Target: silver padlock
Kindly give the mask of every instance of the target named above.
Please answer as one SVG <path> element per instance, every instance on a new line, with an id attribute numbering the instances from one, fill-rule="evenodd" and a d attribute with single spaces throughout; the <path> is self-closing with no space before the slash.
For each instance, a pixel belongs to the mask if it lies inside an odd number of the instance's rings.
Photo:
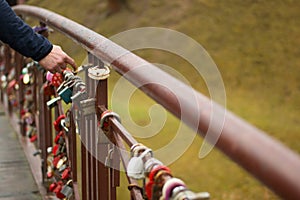
<path id="1" fill-rule="evenodd" d="M 163 163 L 157 159 L 152 157 L 149 159 L 147 159 L 147 160 L 144 165 L 145 165 L 145 173 L 150 173 L 154 166 L 159 165 L 163 165 Z"/>
<path id="2" fill-rule="evenodd" d="M 88 99 L 80 101 L 80 108 L 83 113 L 84 116 L 92 115 L 96 113 L 95 108 L 96 100 L 95 98 L 91 98 L 89 99 Z"/>
<path id="3" fill-rule="evenodd" d="M 207 192 L 195 193 L 191 191 L 188 189 L 183 181 L 177 178 L 171 178 L 166 181 L 162 189 L 162 195 L 161 199 L 168 200 L 181 200 L 185 199 L 196 200 L 207 200 L 210 198 L 210 194 Z"/>
<path id="4" fill-rule="evenodd" d="M 73 194 L 73 188 L 71 186 L 72 180 L 69 180 L 62 188 L 61 192 L 68 200 Z"/>
<path id="5" fill-rule="evenodd" d="M 59 167 L 58 172 L 61 173 L 68 167 L 66 166 L 68 165 L 64 164 L 63 165 Z"/>
<path id="6" fill-rule="evenodd" d="M 71 97 L 72 102 L 77 104 L 77 105 L 81 103 L 79 102 L 87 99 L 88 99 L 88 95 L 85 89 L 80 89 L 82 90 L 79 90 L 75 93 Z"/>
<path id="7" fill-rule="evenodd" d="M 129 161 L 127 168 L 127 174 L 129 177 L 139 180 L 137 179 L 141 179 L 145 178 L 145 174 L 144 173 L 145 171 L 143 158 L 149 153 L 153 152 L 152 151 L 151 149 L 147 149 L 137 157 L 131 157 L 131 159 Z"/>

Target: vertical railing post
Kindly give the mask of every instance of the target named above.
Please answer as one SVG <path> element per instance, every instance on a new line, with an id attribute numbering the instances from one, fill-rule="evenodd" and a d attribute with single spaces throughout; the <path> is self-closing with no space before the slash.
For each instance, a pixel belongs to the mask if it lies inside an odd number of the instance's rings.
<path id="1" fill-rule="evenodd" d="M 41 121 L 39 130 L 40 129 L 38 137 L 40 138 L 41 142 L 40 141 L 41 146 L 40 147 L 42 154 L 42 160 L 45 161 L 41 164 L 44 172 L 47 168 L 47 148 L 52 146 L 53 141 L 52 126 L 52 113 L 51 109 L 48 108 L 46 104 L 51 98 L 52 97 L 45 95 L 43 92 L 39 94 L 40 100 L 39 98 L 40 105 L 38 113 L 40 117 Z M 45 179 L 45 173 L 43 173 L 43 179 Z M 44 82 L 44 79 L 40 79 L 38 80 Z"/>
<path id="2" fill-rule="evenodd" d="M 88 182 L 88 178 L 87 169 L 88 171 L 87 164 L 87 152 L 86 143 L 87 133 L 85 128 L 85 124 L 83 119 L 80 119 L 78 123 L 79 123 L 79 132 L 81 136 L 81 186 L 82 200 L 87 200 L 88 198 L 88 186 L 89 188 Z"/>
<path id="3" fill-rule="evenodd" d="M 78 188 L 78 184 L 77 171 L 78 173 L 77 166 L 77 149 L 76 130 L 76 126 L 74 122 L 74 117 L 72 116 L 76 113 L 72 113 L 75 111 L 69 111 L 70 122 L 70 126 L 68 134 L 68 140 L 67 140 L 69 144 L 69 159 L 71 170 L 71 176 L 73 181 L 74 189 L 74 199 L 78 200 L 80 199 L 79 194 Z"/>
<path id="4" fill-rule="evenodd" d="M 22 55 L 17 52 L 15 52 L 14 59 L 14 64 L 16 65 L 12 66 L 15 68 L 16 72 L 16 73 L 15 77 L 19 86 L 19 88 L 17 92 L 17 98 L 16 96 L 18 103 L 18 112 L 21 113 L 24 104 L 25 86 L 23 82 L 20 78 L 21 74 L 22 74 L 22 70 L 24 63 L 24 59 Z M 24 124 L 22 120 L 21 122 L 20 127 L 20 132 L 22 136 L 25 136 L 26 134 L 26 127 L 25 122 Z"/>
<path id="5" fill-rule="evenodd" d="M 39 76 L 37 70 L 35 69 L 34 68 L 35 86 L 33 86 L 37 89 L 35 89 L 34 101 L 37 103 L 35 112 L 36 119 L 38 123 L 36 123 L 36 125 L 38 137 L 37 141 L 38 147 L 41 151 L 41 157 L 42 161 L 41 165 L 42 171 L 42 182 L 44 182 L 46 173 L 47 163 L 46 161 L 47 157 L 47 153 L 45 139 L 45 117 L 47 113 L 43 112 L 44 110 L 44 103 L 45 105 L 44 98 L 44 94 L 39 92 L 41 91 L 37 88 L 40 86 L 43 84 L 43 76 Z"/>

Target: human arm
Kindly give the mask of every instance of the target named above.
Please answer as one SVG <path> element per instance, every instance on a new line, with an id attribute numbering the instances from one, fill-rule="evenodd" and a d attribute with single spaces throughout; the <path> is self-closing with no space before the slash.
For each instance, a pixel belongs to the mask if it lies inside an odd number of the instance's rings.
<path id="1" fill-rule="evenodd" d="M 66 68 L 66 64 L 70 64 L 74 68 L 76 68 L 76 65 L 73 59 L 68 56 L 60 47 L 53 45 L 47 39 L 41 35 L 35 33 L 32 28 L 22 21 L 13 11 L 10 7 L 5 0 L 0 0 L 0 40 L 10 45 L 14 49 L 26 57 L 30 57 L 34 60 L 38 61 L 46 70 L 53 72 L 61 72 L 61 70 Z"/>

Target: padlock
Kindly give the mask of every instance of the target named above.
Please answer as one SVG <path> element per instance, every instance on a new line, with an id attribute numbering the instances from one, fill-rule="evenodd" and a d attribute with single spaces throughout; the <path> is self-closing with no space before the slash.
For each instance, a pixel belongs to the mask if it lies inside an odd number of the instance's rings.
<path id="1" fill-rule="evenodd" d="M 59 132 L 60 131 L 62 130 L 61 121 L 61 120 L 65 118 L 65 115 L 62 115 L 58 116 L 58 117 L 53 123 L 55 130 Z"/>
<path id="2" fill-rule="evenodd" d="M 56 167 L 58 163 L 62 156 L 63 155 L 58 155 L 54 157 L 52 161 L 53 168 L 54 167 Z"/>
<path id="3" fill-rule="evenodd" d="M 7 84 L 7 77 L 4 75 L 2 75 L 1 78 L 1 84 L 2 82 L 1 86 L 3 89 L 6 88 Z"/>
<path id="4" fill-rule="evenodd" d="M 60 180 L 57 184 L 57 185 L 53 191 L 55 193 L 57 198 L 61 199 L 65 198 L 65 195 L 61 193 L 63 186 L 63 182 L 61 181 Z"/>
<path id="5" fill-rule="evenodd" d="M 30 142 L 35 142 L 36 141 L 38 136 L 36 135 L 38 134 L 34 134 L 34 135 L 30 137 Z"/>
<path id="6" fill-rule="evenodd" d="M 142 144 L 135 144 L 137 145 L 133 145 L 131 148 L 131 156 L 134 157 L 138 157 L 140 153 L 144 152 L 147 148 L 148 150 L 148 147 L 147 147 Z"/>
<path id="7" fill-rule="evenodd" d="M 63 78 L 62 74 L 58 73 L 54 73 L 56 74 L 53 74 L 51 81 L 51 83 L 54 87 L 58 87 L 62 84 L 63 80 Z"/>
<path id="8" fill-rule="evenodd" d="M 72 96 L 70 97 L 73 103 L 74 103 L 79 106 L 80 106 L 80 102 L 84 100 L 88 99 L 88 95 L 85 89 L 86 88 L 82 89 L 78 91 Z"/>
<path id="9" fill-rule="evenodd" d="M 163 164 L 162 162 L 155 158 L 152 157 L 148 159 L 147 160 L 145 163 L 145 172 L 146 174 L 150 174 L 151 171 L 154 166 L 162 166 Z"/>
<path id="10" fill-rule="evenodd" d="M 60 131 L 56 136 L 54 140 L 55 143 L 58 144 L 63 144 L 61 143 L 65 141 L 61 141 L 61 138 L 65 137 L 64 136 L 64 132 L 62 131 Z"/>
<path id="11" fill-rule="evenodd" d="M 52 149 L 52 153 L 54 156 L 58 155 L 59 148 L 59 144 L 56 144 Z"/>
<path id="12" fill-rule="evenodd" d="M 86 84 L 80 79 L 76 79 L 78 80 L 75 80 L 74 86 L 74 90 L 77 91 L 86 90 Z"/>
<path id="13" fill-rule="evenodd" d="M 66 150 L 66 146 L 65 143 L 61 143 L 63 144 L 56 144 L 53 148 L 53 155 L 56 156 L 64 154 Z"/>
<path id="14" fill-rule="evenodd" d="M 62 172 L 61 176 L 62 180 L 65 180 L 69 178 L 70 173 L 71 169 L 69 167 L 67 168 Z"/>
<path id="15" fill-rule="evenodd" d="M 92 115 L 96 113 L 95 109 L 96 105 L 96 100 L 95 98 L 92 98 L 88 99 L 80 101 L 80 109 L 83 113 L 84 116 Z"/>
<path id="16" fill-rule="evenodd" d="M 58 170 L 58 172 L 62 174 L 63 173 L 66 168 L 67 170 L 67 164 L 63 164 Z"/>
<path id="17" fill-rule="evenodd" d="M 64 87 L 58 94 L 65 103 L 68 104 L 73 101 L 71 99 L 72 93 L 73 93 L 72 88 L 67 86 L 68 87 Z"/>
<path id="18" fill-rule="evenodd" d="M 57 162 L 56 167 L 56 169 L 58 169 L 67 161 L 67 157 L 65 156 L 64 156 Z"/>
<path id="19" fill-rule="evenodd" d="M 186 186 L 183 181 L 177 178 L 170 178 L 172 179 L 168 179 L 163 186 L 162 191 L 162 199 L 166 200 L 170 200 L 171 199 L 173 190 L 177 187 L 184 188 L 186 188 Z"/>
<path id="20" fill-rule="evenodd" d="M 144 177 L 144 164 L 142 159 L 138 157 L 132 157 L 129 162 L 127 168 L 127 173 L 129 177 L 136 179 L 143 179 Z"/>
<path id="21" fill-rule="evenodd" d="M 88 75 L 91 79 L 98 80 L 103 80 L 108 78 L 110 74 L 110 69 L 106 66 L 101 67 L 97 66 L 93 67 L 92 67 L 88 69 Z"/>
<path id="22" fill-rule="evenodd" d="M 137 157 L 131 157 L 131 159 L 129 161 L 127 168 L 127 175 L 132 178 L 137 179 L 141 179 L 145 178 L 144 171 L 145 171 L 144 167 L 144 163 L 143 158 L 149 153 L 153 151 L 151 149 L 147 149 Z"/>
<path id="23" fill-rule="evenodd" d="M 119 123 L 120 122 L 121 124 L 121 119 L 119 115 L 116 113 L 109 110 L 104 111 L 101 115 L 100 120 L 100 124 L 99 124 L 101 128 L 105 128 L 105 125 L 107 125 L 107 118 L 109 117 L 113 117 L 117 119 Z"/>
<path id="24" fill-rule="evenodd" d="M 157 174 L 162 171 L 165 173 L 169 174 L 171 177 L 171 172 L 169 168 L 163 165 L 155 165 L 157 166 L 153 166 L 149 174 L 149 180 L 145 187 L 147 197 L 149 198 L 147 199 L 153 199 L 153 194 L 154 193 L 156 193 L 158 188 L 157 187 L 155 184 L 155 178 L 157 178 Z M 154 195 L 158 195 L 156 194 L 154 194 Z"/>
<path id="25" fill-rule="evenodd" d="M 57 183 L 55 182 L 54 182 L 50 184 L 49 187 L 49 191 L 52 192 L 53 192 L 56 187 L 57 187 Z"/>
<path id="26" fill-rule="evenodd" d="M 71 185 L 72 184 L 72 180 L 69 180 L 62 188 L 61 192 L 65 197 L 65 198 L 69 199 L 73 194 L 73 189 Z"/>
<path id="27" fill-rule="evenodd" d="M 31 81 L 31 75 L 27 73 L 23 75 L 22 79 L 24 84 L 26 85 L 30 83 Z"/>
<path id="28" fill-rule="evenodd" d="M 207 200 L 210 198 L 210 194 L 207 192 L 205 192 L 195 193 L 187 189 L 187 188 L 184 182 L 181 180 L 177 178 L 171 178 L 166 181 L 162 189 L 162 196 L 161 198 L 165 200 L 180 200 L 184 199 L 199 200 Z"/>
<path id="29" fill-rule="evenodd" d="M 51 166 L 47 166 L 47 178 L 49 179 L 53 177 L 54 173 L 53 168 Z"/>

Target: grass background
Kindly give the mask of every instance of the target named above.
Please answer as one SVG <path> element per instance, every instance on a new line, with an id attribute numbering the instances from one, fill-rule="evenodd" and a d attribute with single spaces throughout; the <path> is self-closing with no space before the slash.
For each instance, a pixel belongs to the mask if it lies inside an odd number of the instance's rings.
<path id="1" fill-rule="evenodd" d="M 215 0 L 175 0 L 171 1 L 149 0 L 128 0 L 131 10 L 125 9 L 109 17 L 105 17 L 106 10 L 106 1 L 100 0 L 90 0 L 86 1 L 74 0 L 56 0 L 48 1 L 30 0 L 26 3 L 49 9 L 69 18 L 107 37 L 134 28 L 148 26 L 168 28 L 182 32 L 194 39 L 204 47 L 216 63 L 224 81 L 227 98 L 227 108 L 282 142 L 298 153 L 300 152 L 299 132 L 300 126 L 299 116 L 300 112 L 300 36 L 300 2 L 295 0 L 280 0 L 266 1 L 246 0 L 242 1 L 236 0 L 219 1 Z M 182 178 L 193 191 L 207 191 L 211 193 L 213 199 L 278 199 L 275 195 L 217 150 L 213 150 L 205 159 L 197 159 L 202 138 L 196 137 L 185 153 L 170 166 L 175 176 Z M 193 87 L 202 93 L 209 95 L 203 80 L 190 70 L 186 62 L 174 55 L 153 50 L 135 52 L 147 60 L 158 63 L 162 63 L 172 67 L 185 76 L 189 80 Z M 141 92 L 135 92 L 132 97 L 130 106 L 131 116 L 138 125 L 145 126 L 151 121 L 148 112 L 149 107 L 154 103 Z M 166 125 L 158 135 L 147 139 L 136 138 L 154 150 L 169 142 L 174 137 L 173 133 L 178 126 L 178 122 L 175 118 L 168 114 Z M 58 44 L 80 64 L 86 56 L 85 52 L 77 45 L 59 34 L 55 33 L 49 37 L 54 43 Z M 120 199 L 129 199 L 129 194 L 126 190 L 127 182 L 123 179 L 118 194 Z M 111 90 L 119 76 L 113 73 L 109 81 L 109 86 Z M 187 130 L 186 135 L 193 135 L 191 131 Z"/>

